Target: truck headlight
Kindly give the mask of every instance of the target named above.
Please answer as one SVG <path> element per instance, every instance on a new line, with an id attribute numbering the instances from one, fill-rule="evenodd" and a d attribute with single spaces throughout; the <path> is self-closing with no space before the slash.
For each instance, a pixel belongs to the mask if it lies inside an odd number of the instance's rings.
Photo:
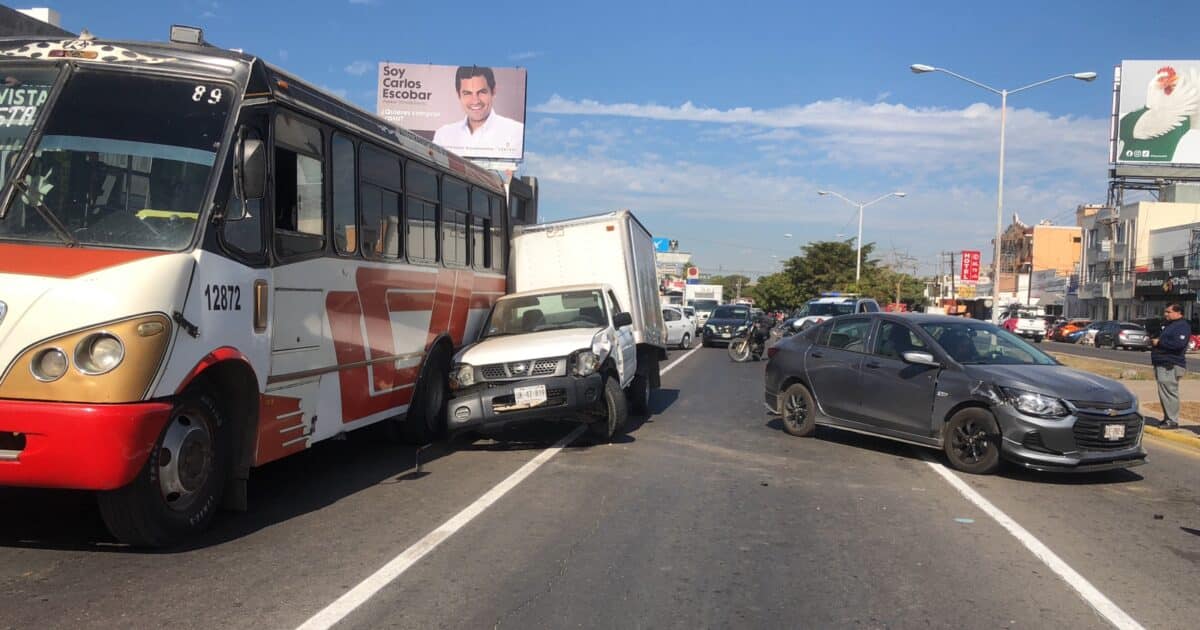
<path id="1" fill-rule="evenodd" d="M 1008 400 L 1017 410 L 1030 415 L 1049 418 L 1060 418 L 1069 415 L 1069 411 L 1064 403 L 1060 399 L 1035 392 L 1009 388 L 1001 388 Z"/>
<path id="2" fill-rule="evenodd" d="M 599 367 L 601 360 L 593 351 L 583 350 L 576 353 L 574 357 L 572 371 L 575 376 L 588 376 L 595 373 Z"/>
<path id="3" fill-rule="evenodd" d="M 449 376 L 449 384 L 452 389 L 460 389 L 474 385 L 475 381 L 474 374 L 474 367 L 468 364 L 458 364 L 451 369 Z"/>
<path id="4" fill-rule="evenodd" d="M 124 358 L 124 346 L 120 339 L 108 332 L 101 332 L 88 336 L 77 344 L 75 352 L 75 365 L 82 373 L 93 376 L 104 374 L 116 368 Z"/>
<path id="5" fill-rule="evenodd" d="M 736 332 L 740 333 L 746 331 L 748 327 L 747 325 L 741 325 L 737 327 Z"/>

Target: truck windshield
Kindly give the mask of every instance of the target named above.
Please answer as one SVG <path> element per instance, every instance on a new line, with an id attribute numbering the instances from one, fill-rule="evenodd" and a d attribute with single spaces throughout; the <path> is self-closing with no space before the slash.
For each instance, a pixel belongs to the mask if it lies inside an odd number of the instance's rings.
<path id="1" fill-rule="evenodd" d="M 607 326 L 609 320 L 600 290 L 589 290 L 507 298 L 497 301 L 480 338 L 529 333 L 550 330 L 577 328 L 590 329 Z"/>
<path id="2" fill-rule="evenodd" d="M 694 299 L 692 305 L 697 312 L 710 313 L 719 305 L 719 301 L 714 299 Z"/>
<path id="3" fill-rule="evenodd" d="M 1 70 L 6 82 L 25 87 L 23 92 L 3 92 L 0 99 L 16 99 L 19 94 L 51 108 L 33 158 L 22 177 L 12 183 L 18 189 L 0 224 L 0 239 L 172 250 L 182 249 L 191 242 L 233 97 L 232 89 L 212 82 L 181 80 L 103 71 L 77 71 L 68 81 L 56 102 L 45 104 L 45 71 L 20 73 Z M 3 139 L 5 181 L 11 176 L 12 161 L 30 130 L 5 128 Z"/>

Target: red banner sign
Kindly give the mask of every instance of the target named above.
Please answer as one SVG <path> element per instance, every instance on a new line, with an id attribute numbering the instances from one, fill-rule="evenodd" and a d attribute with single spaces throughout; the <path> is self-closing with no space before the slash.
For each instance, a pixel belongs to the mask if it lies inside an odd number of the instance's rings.
<path id="1" fill-rule="evenodd" d="M 978 281 L 980 274 L 981 251 L 971 251 L 963 250 L 961 255 L 960 278 L 964 281 Z"/>

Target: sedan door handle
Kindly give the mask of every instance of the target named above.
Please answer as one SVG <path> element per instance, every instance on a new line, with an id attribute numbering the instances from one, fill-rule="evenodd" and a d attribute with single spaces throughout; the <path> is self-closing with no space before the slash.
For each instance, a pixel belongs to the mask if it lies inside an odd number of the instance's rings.
<path id="1" fill-rule="evenodd" d="M 821 358 L 825 355 L 824 354 L 820 352 L 813 352 L 809 355 L 815 358 Z"/>
<path id="2" fill-rule="evenodd" d="M 882 367 L 882 366 L 879 362 L 873 361 L 869 361 L 871 362 L 864 363 L 865 367 L 875 369 Z"/>

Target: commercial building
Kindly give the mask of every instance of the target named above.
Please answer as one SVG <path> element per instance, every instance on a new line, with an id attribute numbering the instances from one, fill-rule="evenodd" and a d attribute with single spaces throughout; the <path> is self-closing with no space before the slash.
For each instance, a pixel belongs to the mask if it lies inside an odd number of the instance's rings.
<path id="1" fill-rule="evenodd" d="M 1025 224 L 1015 214 L 1013 221 L 1001 235 L 1001 256 L 999 268 L 999 289 L 1001 305 L 1018 304 L 1043 306 L 1049 314 L 1063 314 L 1065 310 L 1070 279 L 1080 265 L 1082 250 L 1082 231 L 1079 226 L 1055 225 L 1045 220 L 1033 226 Z"/>
<path id="2" fill-rule="evenodd" d="M 1185 317 L 1192 318 L 1200 313 L 1195 304 L 1200 284 L 1200 198 L 1193 202 L 1179 201 L 1152 202 L 1148 201 L 1126 204 L 1117 209 L 1104 208 L 1089 216 L 1080 216 L 1080 223 L 1084 233 L 1084 250 L 1079 297 L 1086 310 L 1084 315 L 1097 319 L 1129 320 L 1144 317 L 1160 316 L 1167 302 L 1180 302 L 1185 307 Z M 1181 195 L 1163 194 L 1164 199 L 1177 199 Z"/>

